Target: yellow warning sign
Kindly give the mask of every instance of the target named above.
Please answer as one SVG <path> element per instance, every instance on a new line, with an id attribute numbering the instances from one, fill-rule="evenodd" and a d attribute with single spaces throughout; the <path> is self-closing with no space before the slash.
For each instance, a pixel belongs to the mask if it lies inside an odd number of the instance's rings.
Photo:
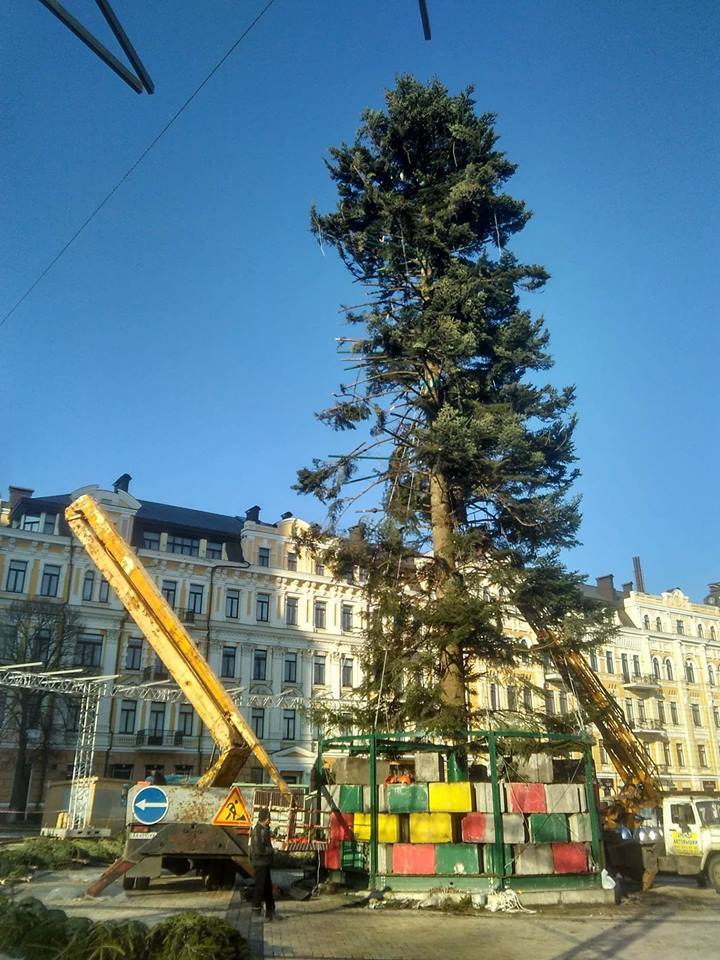
<path id="1" fill-rule="evenodd" d="M 220 807 L 212 822 L 213 824 L 248 830 L 250 829 L 251 821 L 248 811 L 239 789 L 234 786 Z"/>

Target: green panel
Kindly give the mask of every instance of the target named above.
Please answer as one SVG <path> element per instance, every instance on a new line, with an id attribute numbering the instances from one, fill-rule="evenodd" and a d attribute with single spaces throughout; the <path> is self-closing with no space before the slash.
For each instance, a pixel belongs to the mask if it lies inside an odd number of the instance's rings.
<path id="1" fill-rule="evenodd" d="M 496 844 L 487 844 L 482 847 L 483 857 L 483 873 L 500 876 L 504 867 L 505 876 L 513 872 L 513 860 L 512 849 L 510 845 L 504 845 L 503 849 L 504 851 L 503 864 L 497 864 L 496 859 Z"/>
<path id="2" fill-rule="evenodd" d="M 429 811 L 428 792 L 427 784 L 419 784 L 392 784 L 387 786 L 387 804 L 389 813 L 406 813 L 425 812 Z"/>
<path id="3" fill-rule="evenodd" d="M 358 842 L 344 841 L 341 845 L 341 870 L 361 870 L 366 869 L 366 845 Z"/>
<path id="4" fill-rule="evenodd" d="M 340 787 L 340 792 L 338 805 L 341 812 L 350 813 L 363 812 L 363 789 L 362 785 L 352 785 L 342 784 Z"/>
<path id="5" fill-rule="evenodd" d="M 551 890 L 555 889 L 562 890 L 594 889 L 601 888 L 601 874 L 569 874 L 553 876 L 535 876 L 508 878 L 505 885 L 520 892 L 536 890 Z"/>
<path id="6" fill-rule="evenodd" d="M 491 878 L 480 876 L 459 876 L 442 878 L 439 885 L 438 879 L 434 877 L 389 874 L 385 875 L 380 874 L 377 879 L 377 887 L 382 889 L 384 887 L 394 892 L 411 891 L 427 891 L 438 888 L 440 884 L 444 890 L 476 892 L 486 892 L 494 888 L 495 882 Z"/>
<path id="7" fill-rule="evenodd" d="M 438 874 L 470 875 L 479 873 L 479 849 L 476 844 L 462 843 L 460 844 L 438 844 L 436 851 L 436 869 Z"/>
<path id="8" fill-rule="evenodd" d="M 447 778 L 448 782 L 466 781 L 468 778 L 467 757 L 464 752 L 454 751 L 447 754 Z"/>
<path id="9" fill-rule="evenodd" d="M 568 838 L 568 824 L 567 817 L 563 814 L 546 814 L 541 813 L 529 815 L 530 839 L 532 843 L 541 843 L 566 842 Z"/>

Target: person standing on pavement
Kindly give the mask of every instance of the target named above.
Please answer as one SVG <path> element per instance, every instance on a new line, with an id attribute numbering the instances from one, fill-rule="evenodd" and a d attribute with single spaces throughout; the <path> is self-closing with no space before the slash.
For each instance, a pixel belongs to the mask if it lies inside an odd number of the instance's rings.
<path id="1" fill-rule="evenodd" d="M 265 918 L 267 923 L 281 918 L 277 915 L 273 896 L 271 870 L 273 857 L 273 851 L 270 827 L 270 813 L 268 808 L 261 808 L 258 815 L 258 820 L 251 833 L 250 846 L 250 859 L 255 871 L 255 884 L 253 896 L 253 910 L 255 914 L 260 915 L 262 908 L 262 903 L 265 902 Z"/>

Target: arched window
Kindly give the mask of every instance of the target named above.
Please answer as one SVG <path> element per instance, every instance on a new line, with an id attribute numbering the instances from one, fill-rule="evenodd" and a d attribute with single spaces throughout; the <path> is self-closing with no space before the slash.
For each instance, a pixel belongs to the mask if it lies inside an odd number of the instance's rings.
<path id="1" fill-rule="evenodd" d="M 710 629 L 710 638 L 711 640 L 715 640 L 717 639 L 716 634 L 716 630 L 715 626 L 711 626 Z"/>
<path id="2" fill-rule="evenodd" d="M 703 638 L 704 636 L 703 624 L 698 624 L 697 631 L 697 635 L 699 638 Z"/>
<path id="3" fill-rule="evenodd" d="M 674 679 L 673 675 L 673 671 L 672 664 L 670 659 L 665 659 L 664 663 L 665 667 L 665 673 L 667 681 L 671 681 Z"/>
<path id="4" fill-rule="evenodd" d="M 685 665 L 685 669 L 686 681 L 690 683 L 695 683 L 695 676 L 694 665 L 691 661 L 687 661 Z"/>
<path id="5" fill-rule="evenodd" d="M 91 601 L 93 597 L 94 581 L 94 571 L 88 571 L 84 574 L 82 593 L 82 599 L 85 601 Z"/>
<path id="6" fill-rule="evenodd" d="M 660 681 L 661 677 L 660 666 L 659 661 L 657 657 L 652 657 L 652 670 L 654 678 Z"/>
<path id="7" fill-rule="evenodd" d="M 657 617 L 655 623 L 657 632 L 662 632 L 662 621 L 660 617 Z"/>
<path id="8" fill-rule="evenodd" d="M 494 711 L 498 710 L 498 695 L 497 686 L 495 683 L 491 683 L 489 688 L 490 698 L 490 708 Z"/>
<path id="9" fill-rule="evenodd" d="M 649 630 L 650 628 L 650 618 L 648 614 L 644 615 L 643 621 L 644 629 Z"/>
<path id="10" fill-rule="evenodd" d="M 708 664 L 708 678 L 710 687 L 715 685 L 715 672 L 712 664 Z"/>

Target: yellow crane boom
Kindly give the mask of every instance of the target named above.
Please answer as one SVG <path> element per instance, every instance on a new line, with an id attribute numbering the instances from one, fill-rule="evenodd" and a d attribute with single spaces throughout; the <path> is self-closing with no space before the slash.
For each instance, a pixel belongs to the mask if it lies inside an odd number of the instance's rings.
<path id="1" fill-rule="evenodd" d="M 270 757 L 153 581 L 135 552 L 126 542 L 98 503 L 90 495 L 81 495 L 66 508 L 65 517 L 72 531 L 81 543 L 197 713 L 220 750 L 219 759 L 200 777 L 199 786 L 230 786 L 250 755 L 254 755 L 284 795 L 291 799 L 291 791 Z"/>

